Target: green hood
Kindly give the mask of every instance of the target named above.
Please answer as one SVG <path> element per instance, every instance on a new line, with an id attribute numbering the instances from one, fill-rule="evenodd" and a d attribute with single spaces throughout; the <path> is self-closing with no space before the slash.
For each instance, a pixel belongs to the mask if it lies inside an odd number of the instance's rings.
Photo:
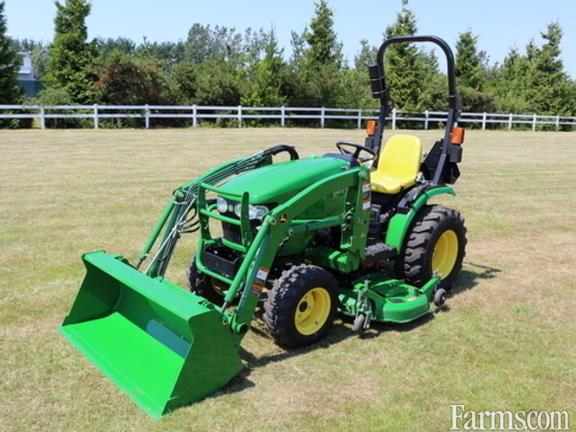
<path id="1" fill-rule="evenodd" d="M 253 204 L 282 203 L 315 182 L 339 172 L 349 164 L 345 161 L 337 158 L 313 156 L 309 158 L 268 165 L 245 173 L 233 178 L 219 187 L 223 192 L 240 195 L 247 191 L 250 195 L 250 202 Z"/>

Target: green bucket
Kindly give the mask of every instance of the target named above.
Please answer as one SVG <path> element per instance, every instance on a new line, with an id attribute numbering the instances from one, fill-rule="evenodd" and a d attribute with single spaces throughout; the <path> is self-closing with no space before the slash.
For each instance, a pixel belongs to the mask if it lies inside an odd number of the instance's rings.
<path id="1" fill-rule="evenodd" d="M 222 323 L 222 316 L 215 306 L 204 298 L 184 290 L 177 285 L 163 278 L 153 279 L 133 268 L 120 256 L 99 251 L 85 254 L 83 258 L 87 273 L 73 306 L 60 329 L 61 333 L 111 380 L 131 397 L 137 404 L 154 417 L 160 417 L 172 409 L 201 399 L 221 388 L 243 368 L 229 328 Z"/>

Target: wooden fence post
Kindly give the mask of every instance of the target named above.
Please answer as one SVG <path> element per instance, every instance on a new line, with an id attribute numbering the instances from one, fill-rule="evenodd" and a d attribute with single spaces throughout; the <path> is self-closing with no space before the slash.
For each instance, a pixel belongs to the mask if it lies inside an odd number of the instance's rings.
<path id="1" fill-rule="evenodd" d="M 425 119 L 424 126 L 425 130 L 428 130 L 429 126 L 429 112 L 427 109 L 425 112 Z"/>
<path id="2" fill-rule="evenodd" d="M 281 110 L 281 127 L 284 128 L 285 126 L 286 115 L 285 113 L 286 111 L 284 106 L 282 106 L 280 112 Z"/>
<path id="3" fill-rule="evenodd" d="M 325 126 L 325 109 L 323 106 L 321 109 L 321 128 L 324 128 Z"/>
<path id="4" fill-rule="evenodd" d="M 360 109 L 358 110 L 357 119 L 357 129 L 361 129 L 362 127 L 362 110 Z"/>
<path id="5" fill-rule="evenodd" d="M 532 131 L 536 131 L 537 119 L 537 114 L 534 114 L 533 116 L 532 127 Z"/>
<path id="6" fill-rule="evenodd" d="M 392 130 L 396 130 L 397 112 L 396 108 L 393 108 L 392 113 Z"/>
<path id="7" fill-rule="evenodd" d="M 149 129 L 150 125 L 150 114 L 149 105 L 147 104 L 146 103 L 144 111 L 145 121 L 145 128 L 148 129 Z"/>
<path id="8" fill-rule="evenodd" d="M 511 113 L 509 114 L 508 125 L 508 130 L 511 130 L 513 126 L 513 114 Z"/>
<path id="9" fill-rule="evenodd" d="M 237 116 L 238 124 L 238 128 L 242 128 L 242 106 L 238 106 Z"/>
<path id="10" fill-rule="evenodd" d="M 482 116 L 482 130 L 485 130 L 486 128 L 487 114 L 485 111 Z"/>

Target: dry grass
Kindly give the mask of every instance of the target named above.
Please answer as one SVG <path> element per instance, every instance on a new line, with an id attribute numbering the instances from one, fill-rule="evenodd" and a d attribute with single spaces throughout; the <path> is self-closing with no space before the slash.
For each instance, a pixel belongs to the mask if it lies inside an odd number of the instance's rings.
<path id="1" fill-rule="evenodd" d="M 450 403 L 463 403 L 470 409 L 571 410 L 572 423 L 576 423 L 576 336 L 574 314 L 576 307 L 576 135 L 567 133 L 469 132 L 457 197 L 443 200 L 465 213 L 469 234 L 468 256 L 456 293 L 449 301 L 449 310 L 405 326 L 377 326 L 367 338 L 352 336 L 349 324 L 339 324 L 327 340 L 312 349 L 286 352 L 274 345 L 257 321 L 243 344 L 247 370 L 216 396 L 178 411 L 160 421 L 151 420 L 59 336 L 56 329 L 69 309 L 83 275 L 79 253 L 100 248 L 135 256 L 173 188 L 219 162 L 277 143 L 295 143 L 303 154 L 324 153 L 339 139 L 362 140 L 360 131 L 281 129 L 251 130 L 194 130 L 142 131 L 0 131 L 0 221 L 0 383 L 1 387 L 0 430 L 138 430 L 441 430 L 450 428 Z M 172 270 L 171 278 L 183 284 L 185 265 L 194 245 L 189 239 L 183 243 Z M 421 133 L 429 144 L 439 136 L 438 132 Z"/>

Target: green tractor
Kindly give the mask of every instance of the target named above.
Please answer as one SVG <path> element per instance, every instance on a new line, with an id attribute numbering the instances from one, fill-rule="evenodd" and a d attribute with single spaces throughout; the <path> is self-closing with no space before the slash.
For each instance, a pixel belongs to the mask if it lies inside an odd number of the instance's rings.
<path id="1" fill-rule="evenodd" d="M 388 38 L 379 49 L 377 63 L 369 68 L 372 93 L 381 103 L 378 121 L 368 122 L 368 135 L 363 145 L 338 141 L 337 152 L 301 159 L 293 147 L 282 145 L 224 164 L 177 188 L 134 265 L 122 256 L 99 251 L 82 255 L 87 273 L 70 312 L 60 329 L 65 337 L 152 416 L 158 417 L 177 407 L 196 401 L 220 389 L 244 368 L 237 350 L 257 311 L 277 344 L 289 348 L 313 344 L 328 334 L 337 313 L 350 317 L 359 332 L 368 328 L 373 321 L 399 323 L 412 321 L 443 305 L 463 262 L 467 235 L 462 216 L 455 210 L 428 202 L 433 196 L 455 193 L 450 185 L 457 181 L 462 153 L 463 130 L 457 127 L 458 107 L 452 51 L 442 39 L 430 36 Z M 450 107 L 444 135 L 423 158 L 420 139 L 405 135 L 392 136 L 381 150 L 382 135 L 389 108 L 389 95 L 384 76 L 384 53 L 392 43 L 434 42 L 447 56 Z M 164 276 L 179 237 L 194 232 L 198 234 L 198 244 L 187 273 L 190 289 L 185 290 Z M 285 152 L 290 160 L 278 162 L 274 156 Z"/>

